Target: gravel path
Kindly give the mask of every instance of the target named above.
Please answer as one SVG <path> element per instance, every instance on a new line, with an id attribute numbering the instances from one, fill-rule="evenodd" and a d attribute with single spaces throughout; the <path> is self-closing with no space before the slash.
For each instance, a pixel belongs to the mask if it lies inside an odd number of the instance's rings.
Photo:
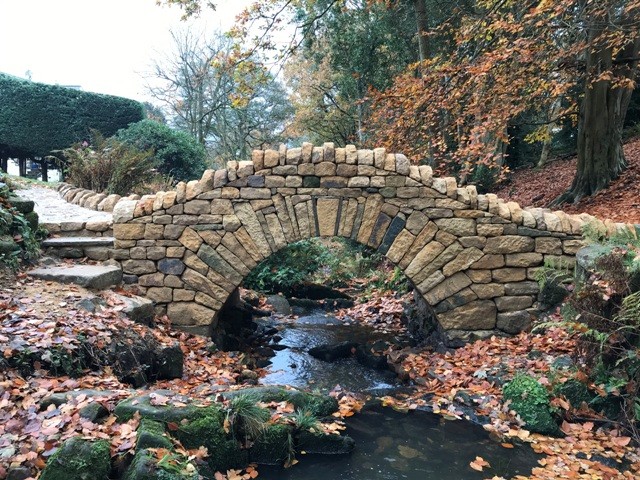
<path id="1" fill-rule="evenodd" d="M 35 209 L 42 224 L 60 224 L 66 222 L 86 222 L 91 221 L 112 222 L 112 213 L 96 211 L 66 202 L 55 190 L 41 187 L 33 187 L 28 189 L 20 190 L 16 190 L 16 194 L 20 196 L 35 201 Z"/>

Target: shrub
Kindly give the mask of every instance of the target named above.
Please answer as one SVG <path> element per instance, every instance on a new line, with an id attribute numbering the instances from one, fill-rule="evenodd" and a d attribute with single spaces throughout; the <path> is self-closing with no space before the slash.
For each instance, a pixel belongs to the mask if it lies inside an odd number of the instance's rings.
<path id="1" fill-rule="evenodd" d="M 37 222 L 31 222 L 28 215 L 36 215 L 32 213 L 24 214 L 11 204 L 11 189 L 5 181 L 5 177 L 0 175 L 0 264 L 5 265 L 16 271 L 21 261 L 30 263 L 37 259 L 40 254 L 40 242 L 46 235 L 46 231 L 37 227 Z"/>
<path id="2" fill-rule="evenodd" d="M 165 175 L 173 177 L 178 180 L 184 180 L 199 179 L 206 168 L 205 162 L 206 152 L 203 146 L 196 141 L 192 136 L 185 132 L 175 130 L 156 121 L 147 119 L 133 124 L 126 128 L 118 131 L 117 139 L 140 150 L 152 150 L 154 158 L 157 162 L 159 172 Z"/>
<path id="3" fill-rule="evenodd" d="M 150 151 L 143 151 L 112 138 L 106 139 L 94 130 L 91 145 L 85 143 L 72 146 L 56 153 L 60 153 L 63 159 L 57 159 L 61 165 L 68 181 L 78 187 L 111 194 L 128 195 L 139 185 L 154 174 L 155 160 Z"/>
<path id="4" fill-rule="evenodd" d="M 321 269 L 328 254 L 328 249 L 315 239 L 298 241 L 275 253 L 255 267 L 246 278 L 244 283 L 247 288 L 270 292 L 281 292 L 288 295 L 293 287 L 308 280 Z"/>
<path id="5" fill-rule="evenodd" d="M 534 378 L 525 374 L 519 374 L 514 377 L 512 381 L 506 384 L 503 389 L 503 396 L 506 401 L 511 401 L 511 407 L 520 417 L 525 423 L 525 427 L 534 432 L 549 435 L 559 435 L 560 431 L 552 415 L 548 391 Z"/>

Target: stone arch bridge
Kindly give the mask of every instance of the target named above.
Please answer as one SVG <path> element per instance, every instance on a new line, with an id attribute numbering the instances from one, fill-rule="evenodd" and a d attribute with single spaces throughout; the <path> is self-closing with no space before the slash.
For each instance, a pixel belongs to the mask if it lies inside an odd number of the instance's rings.
<path id="1" fill-rule="evenodd" d="M 258 263 L 289 244 L 306 238 L 339 236 L 349 238 L 378 250 L 401 268 L 436 314 L 439 326 L 449 337 L 467 341 L 499 332 L 514 334 L 530 326 L 539 287 L 534 280 L 535 269 L 550 259 L 573 264 L 575 252 L 582 246 L 581 227 L 595 218 L 584 214 L 577 216 L 503 202 L 494 195 L 478 195 L 474 186 L 459 187 L 454 178 L 434 178 L 429 166 L 413 166 L 404 155 L 387 153 L 384 149 L 358 150 L 353 146 L 335 148 L 331 143 L 318 148 L 306 143 L 302 148 L 254 151 L 251 161 L 230 162 L 226 170 L 206 170 L 201 179 L 178 184 L 175 190 L 145 196 L 138 200 L 120 199 L 114 210 L 115 259 L 121 263 L 123 269 L 170 318 L 174 326 L 205 335 L 216 325 L 218 314 L 230 295 Z"/>

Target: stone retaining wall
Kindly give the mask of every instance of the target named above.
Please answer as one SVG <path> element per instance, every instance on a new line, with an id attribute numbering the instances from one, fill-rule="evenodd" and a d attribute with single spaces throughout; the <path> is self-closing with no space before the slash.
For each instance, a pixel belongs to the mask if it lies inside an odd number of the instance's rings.
<path id="1" fill-rule="evenodd" d="M 601 222 L 588 214 L 574 215 L 537 208 L 522 208 L 515 202 L 504 202 L 492 194 L 478 195 L 474 186 L 459 187 L 454 178 L 435 178 L 429 166 L 413 166 L 403 154 L 388 154 L 384 149 L 358 150 L 353 146 L 335 148 L 331 143 L 318 148 L 306 143 L 300 148 L 254 151 L 251 161 L 229 162 L 227 170 L 206 170 L 201 179 L 178 184 L 176 190 L 134 199 L 120 199 L 114 209 L 115 260 L 119 261 L 128 280 L 137 282 L 178 327 L 204 334 L 215 326 L 220 308 L 256 264 L 294 241 L 319 236 L 343 236 L 376 249 L 400 267 L 435 312 L 445 336 L 454 342 L 498 334 L 514 334 L 529 327 L 536 312 L 537 284 L 534 280 L 535 270 L 548 260 L 573 264 L 576 251 L 582 246 L 581 233 L 584 223 L 593 222 L 603 229 L 616 230 L 615 223 Z"/>

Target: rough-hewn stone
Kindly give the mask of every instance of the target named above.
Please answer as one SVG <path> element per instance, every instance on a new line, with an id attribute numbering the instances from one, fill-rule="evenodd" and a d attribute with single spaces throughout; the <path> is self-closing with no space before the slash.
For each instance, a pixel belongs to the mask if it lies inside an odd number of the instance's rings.
<path id="1" fill-rule="evenodd" d="M 463 339 L 479 338 L 500 330 L 509 334 L 529 327 L 531 307 L 538 292 L 535 273 L 545 260 L 572 264 L 575 252 L 582 246 L 581 225 L 592 218 L 533 208 L 523 209 L 514 202 L 505 202 L 490 194 L 479 196 L 474 186 L 459 187 L 453 177 L 434 178 L 431 167 L 412 165 L 404 155 L 388 153 L 385 149 L 359 150 L 351 145 L 336 149 L 332 143 L 317 148 L 306 142 L 300 147 L 252 152 L 251 161 L 229 162 L 226 170 L 207 170 L 200 180 L 179 183 L 173 191 L 122 199 L 114 207 L 114 259 L 119 260 L 127 277 L 137 282 L 158 305 L 185 328 L 209 327 L 224 302 L 257 263 L 295 241 L 316 236 L 343 236 L 373 247 L 400 267 L 435 311 L 446 338 L 457 344 Z M 108 198 L 85 190 L 63 187 L 60 193 L 71 200 L 96 209 L 105 208 Z M 87 226 L 85 231 L 109 233 L 109 224 Z M 66 225 L 58 230 L 84 229 L 84 225 Z M 611 222 L 601 227 L 613 231 L 618 228 Z"/>

